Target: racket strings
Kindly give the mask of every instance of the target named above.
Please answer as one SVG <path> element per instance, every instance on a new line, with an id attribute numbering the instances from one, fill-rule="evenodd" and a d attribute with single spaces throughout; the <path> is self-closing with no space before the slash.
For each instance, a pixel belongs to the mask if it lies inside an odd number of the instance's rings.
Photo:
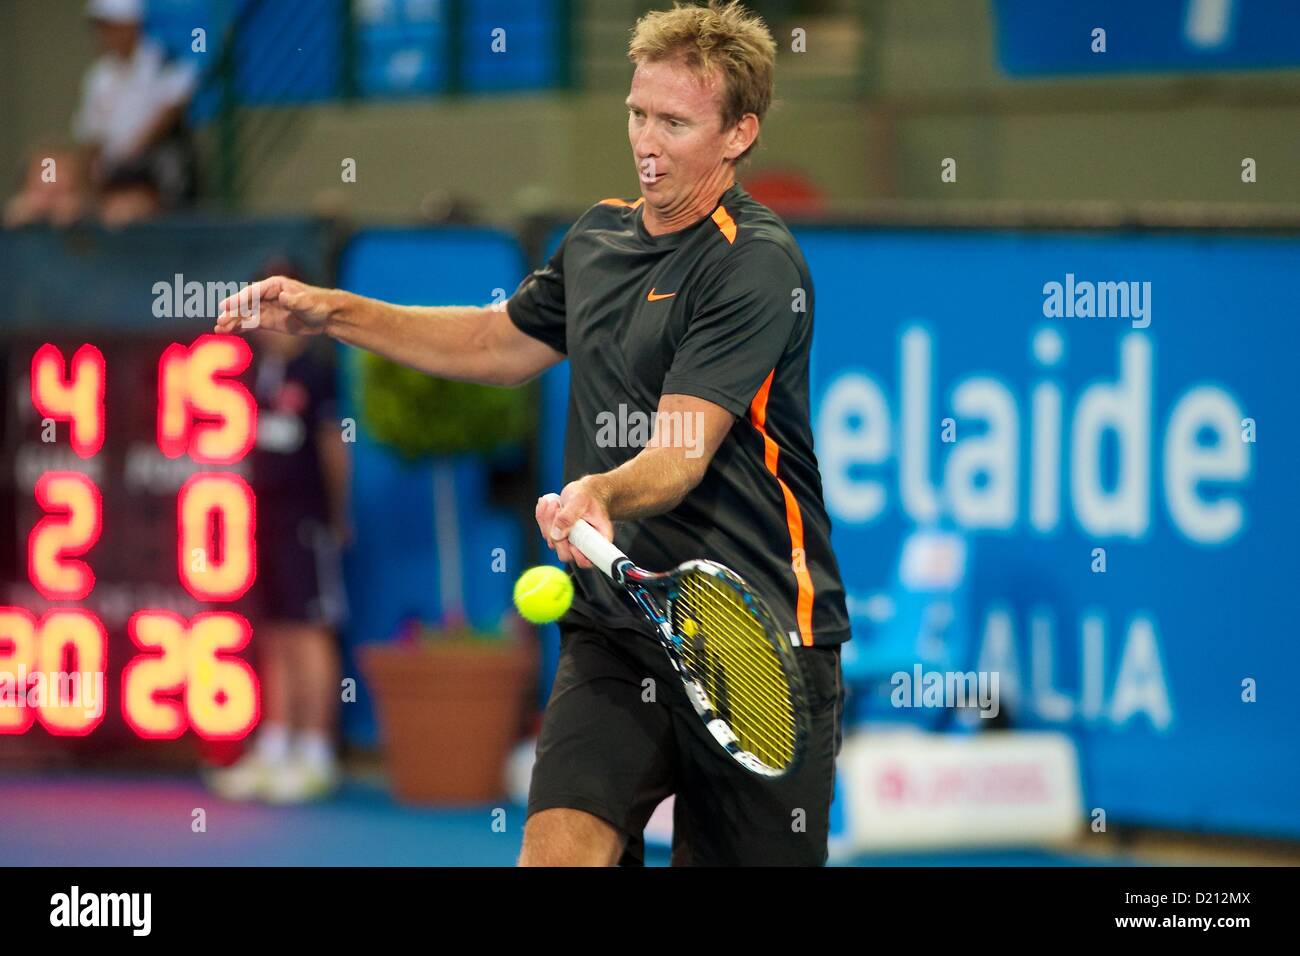
<path id="1" fill-rule="evenodd" d="M 746 611 L 716 600 L 707 588 L 697 605 L 711 626 L 701 634 L 701 640 L 684 655 L 703 685 L 712 702 L 740 740 L 741 746 L 771 766 L 779 768 L 792 760 L 794 745 L 791 710 L 786 684 L 762 629 Z"/>
<path id="2" fill-rule="evenodd" d="M 789 702 L 784 674 L 777 656 L 768 643 L 762 626 L 745 610 L 740 596 L 730 589 L 730 588 L 705 587 L 697 592 L 697 605 L 708 605 L 706 616 L 714 626 L 714 651 L 739 649 L 759 652 L 750 657 L 753 667 L 749 669 L 733 667 L 729 679 L 743 685 L 756 698 L 771 706 L 786 707 Z M 732 628 L 731 635 L 740 630 L 741 640 L 727 642 L 728 632 L 717 625 L 733 617 L 738 611 L 741 616 L 740 627 Z M 738 598 L 736 604 L 719 602 L 718 593 Z M 704 657 L 708 657 L 710 650 L 706 645 L 703 650 Z M 757 645 L 749 645 L 754 639 L 762 643 Z M 709 635 L 705 634 L 703 641 L 707 643 Z"/>
<path id="3" fill-rule="evenodd" d="M 734 654 L 728 655 L 727 651 L 735 650 L 735 642 L 727 642 L 714 629 L 712 646 L 707 645 L 697 652 L 706 663 L 713 663 L 713 668 L 705 668 L 715 679 L 715 687 L 710 690 L 711 696 L 730 696 L 729 691 L 736 687 L 748 694 L 753 703 L 780 712 L 787 706 L 788 698 L 782 673 L 774 663 L 759 655 L 752 663 L 752 668 L 737 666 Z M 764 639 L 760 628 L 758 632 L 759 639 Z"/>
<path id="4" fill-rule="evenodd" d="M 713 593 L 706 591 L 695 595 L 698 599 L 694 606 L 709 605 L 704 615 L 695 615 L 692 619 L 698 622 L 698 617 L 705 617 L 712 626 L 712 633 L 700 633 L 695 639 L 695 646 L 689 647 L 702 662 L 722 663 L 717 660 L 720 650 L 736 649 L 736 640 L 729 644 L 723 642 L 727 634 L 718 624 L 732 615 L 732 607 L 719 605 Z M 759 656 L 754 658 L 759 668 L 767 671 L 756 676 L 762 680 L 755 680 L 753 674 L 734 666 L 729 675 L 721 675 L 725 679 L 742 685 L 757 698 L 766 698 L 767 704 L 780 704 L 784 699 L 784 685 L 779 683 L 781 672 L 774 659 Z M 760 640 L 764 640 L 762 628 L 758 627 L 756 633 Z M 706 645 L 711 636 L 713 645 Z M 744 635 L 746 641 L 754 635 Z"/>
<path id="5" fill-rule="evenodd" d="M 743 747 L 772 768 L 783 768 L 793 760 L 795 751 L 795 716 L 784 665 L 761 622 L 747 608 L 743 596 L 727 583 L 702 572 L 682 577 L 672 607 L 673 629 L 682 639 L 680 650 L 683 658 Z"/>

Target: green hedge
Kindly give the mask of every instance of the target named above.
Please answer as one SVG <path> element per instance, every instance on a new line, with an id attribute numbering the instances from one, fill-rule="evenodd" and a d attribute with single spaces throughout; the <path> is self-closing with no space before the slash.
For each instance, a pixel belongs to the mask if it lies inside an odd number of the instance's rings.
<path id="1" fill-rule="evenodd" d="M 534 403 L 530 400 L 531 388 L 507 389 L 439 379 L 366 351 L 360 355 L 359 402 L 363 425 L 371 435 L 409 461 L 431 456 L 489 452 L 502 446 L 522 442 L 534 428 Z"/>

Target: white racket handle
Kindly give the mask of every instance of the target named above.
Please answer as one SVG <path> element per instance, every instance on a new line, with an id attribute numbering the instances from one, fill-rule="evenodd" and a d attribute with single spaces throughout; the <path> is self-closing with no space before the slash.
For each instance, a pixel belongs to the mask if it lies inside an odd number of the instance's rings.
<path id="1" fill-rule="evenodd" d="M 625 554 L 584 519 L 578 519 L 570 530 L 568 541 L 606 575 L 615 580 L 614 569 L 618 563 L 628 559 Z M 552 493 L 544 497 L 559 502 L 559 496 Z"/>

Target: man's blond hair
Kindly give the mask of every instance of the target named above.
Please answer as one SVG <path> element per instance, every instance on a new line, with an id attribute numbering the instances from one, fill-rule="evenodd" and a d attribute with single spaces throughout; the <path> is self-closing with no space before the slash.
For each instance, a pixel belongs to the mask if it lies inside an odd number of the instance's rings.
<path id="1" fill-rule="evenodd" d="M 715 68 L 720 68 L 723 79 L 721 128 L 730 129 L 747 113 L 754 113 L 761 122 L 771 105 L 773 97 L 776 44 L 764 21 L 734 1 L 710 0 L 707 5 L 674 3 L 673 10 L 650 12 L 636 21 L 627 56 L 636 64 L 681 58 L 705 83 L 712 80 Z M 757 143 L 757 139 L 737 159 L 737 163 L 745 159 Z"/>

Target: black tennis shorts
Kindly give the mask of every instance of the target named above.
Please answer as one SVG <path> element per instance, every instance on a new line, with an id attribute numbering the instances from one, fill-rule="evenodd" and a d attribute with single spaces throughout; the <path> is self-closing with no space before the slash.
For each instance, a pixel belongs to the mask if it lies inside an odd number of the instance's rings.
<path id="1" fill-rule="evenodd" d="M 610 823 L 627 838 L 620 865 L 644 864 L 644 827 L 659 802 L 675 793 L 672 865 L 823 865 L 827 858 L 829 811 L 834 791 L 834 766 L 840 747 L 844 695 L 838 646 L 795 648 L 810 700 L 809 733 L 803 758 L 796 770 L 777 780 L 766 780 L 745 770 L 716 743 L 691 706 L 680 681 L 659 642 L 647 632 L 602 627 L 571 617 L 560 624 L 561 650 L 556 678 L 543 720 L 529 794 L 528 815 L 556 807 L 586 811 Z"/>

